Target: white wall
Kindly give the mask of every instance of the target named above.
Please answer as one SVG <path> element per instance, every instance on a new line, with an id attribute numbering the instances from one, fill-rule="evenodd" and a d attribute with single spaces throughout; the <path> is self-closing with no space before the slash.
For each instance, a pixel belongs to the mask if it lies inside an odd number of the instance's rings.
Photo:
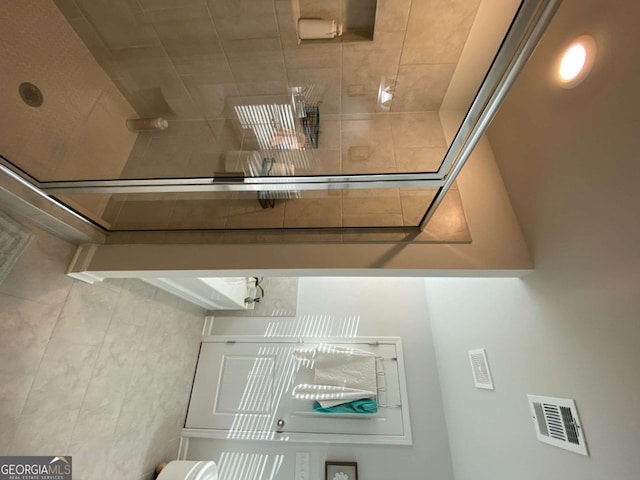
<path id="1" fill-rule="evenodd" d="M 573 478 L 584 480 L 637 480 L 640 476 L 640 206 L 639 117 L 637 113 L 640 77 L 636 50 L 628 47 L 640 43 L 640 32 L 637 27 L 640 4 L 631 1 L 565 0 L 545 37 L 490 128 L 489 137 L 513 205 L 534 258 L 535 271 L 521 279 L 427 279 L 427 295 L 456 480 L 527 480 Z M 529 393 L 575 398 L 591 454 L 588 458 L 537 442 L 525 394 Z M 586 33 L 594 35 L 600 52 L 590 76 L 575 90 L 564 90 L 552 84 L 551 69 L 559 49 L 576 36 Z M 494 392 L 474 389 L 466 350 L 486 346 L 496 388 Z"/>
<path id="2" fill-rule="evenodd" d="M 540 271 L 524 279 L 426 279 L 433 332 L 456 480 L 491 478 L 495 480 L 557 478 L 605 479 L 628 480 L 637 479 L 640 471 L 640 375 L 640 329 L 638 300 L 630 298 L 630 292 L 585 289 L 578 270 L 573 279 Z M 536 440 L 526 397 L 527 393 L 572 398 L 576 400 L 591 454 L 588 458 L 540 443 Z M 473 384 L 466 350 L 486 347 L 496 391 L 477 390 Z"/>
<path id="3" fill-rule="evenodd" d="M 299 286 L 298 318 L 216 318 L 213 334 L 264 334 L 271 323 L 294 329 L 298 320 L 322 319 L 333 322 L 336 332 L 345 325 L 357 325 L 357 336 L 402 336 L 408 387 L 414 444 L 410 446 L 354 446 L 346 445 L 324 446 L 275 443 L 205 440 L 191 440 L 189 458 L 203 458 L 220 459 L 223 452 L 241 452 L 247 455 L 268 455 L 271 463 L 276 455 L 285 455 L 275 479 L 292 480 L 296 451 L 311 451 L 312 470 L 310 480 L 324 479 L 324 463 L 325 459 L 358 461 L 360 479 L 385 480 L 398 477 L 401 471 L 406 478 L 453 479 L 446 429 L 425 298 L 424 285 L 422 279 L 376 278 L 301 278 Z"/>

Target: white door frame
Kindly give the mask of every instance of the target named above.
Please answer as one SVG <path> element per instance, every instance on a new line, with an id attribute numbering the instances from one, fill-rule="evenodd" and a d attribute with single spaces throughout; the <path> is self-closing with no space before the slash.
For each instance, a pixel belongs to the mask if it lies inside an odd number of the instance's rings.
<path id="1" fill-rule="evenodd" d="M 265 440 L 280 442 L 285 441 L 297 443 L 342 444 L 410 445 L 412 445 L 412 438 L 410 420 L 408 394 L 406 380 L 402 342 L 401 337 L 358 337 L 344 338 L 336 337 L 314 338 L 246 336 L 203 336 L 202 343 L 255 343 L 266 344 L 275 343 L 310 344 L 325 343 L 358 344 L 370 344 L 374 343 L 395 345 L 396 350 L 402 413 L 403 435 L 394 436 L 388 435 L 363 435 L 341 434 L 311 433 L 276 433 L 273 438 Z M 183 439 L 181 449 L 181 454 L 186 455 L 189 438 L 199 438 L 225 440 L 235 440 L 228 430 L 183 428 L 181 435 Z M 263 439 L 245 438 L 241 440 L 266 441 Z"/>

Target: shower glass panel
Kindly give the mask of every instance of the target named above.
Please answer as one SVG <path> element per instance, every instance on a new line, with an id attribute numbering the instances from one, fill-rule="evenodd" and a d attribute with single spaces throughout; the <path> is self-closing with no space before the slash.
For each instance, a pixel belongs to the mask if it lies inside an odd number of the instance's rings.
<path id="1" fill-rule="evenodd" d="M 153 230 L 267 228 L 424 227 L 429 208 L 437 206 L 455 176 L 449 174 L 462 144 L 451 143 L 457 130 L 463 143 L 492 92 L 475 97 L 515 15 L 513 40 L 498 66 L 505 68 L 542 10 L 558 0 L 512 0 L 507 7 L 484 0 L 457 2 L 414 2 L 412 6 L 378 1 L 373 36 L 348 31 L 332 40 L 298 40 L 297 18 L 328 17 L 348 26 L 342 9 L 332 10 L 323 3 L 294 0 L 196 0 L 185 2 L 142 0 L 23 0 L 1 4 L 0 23 L 4 37 L 10 40 L 0 53 L 0 66 L 9 86 L 0 90 L 0 151 L 2 164 L 107 230 Z M 25 81 L 36 84 L 41 105 L 34 105 L 19 87 Z M 501 78 L 497 70 L 486 91 Z M 181 188 L 165 188 L 168 183 L 181 183 Z"/>
<path id="2" fill-rule="evenodd" d="M 143 193 L 104 195 L 59 195 L 59 199 L 69 206 L 87 205 L 99 198 L 99 204 L 92 204 L 96 213 L 100 211 L 99 223 L 110 231 L 191 230 L 220 230 L 253 229 L 371 227 L 416 227 L 437 193 L 437 188 L 407 188 L 371 189 L 343 189 L 292 191 L 163 193 Z"/>

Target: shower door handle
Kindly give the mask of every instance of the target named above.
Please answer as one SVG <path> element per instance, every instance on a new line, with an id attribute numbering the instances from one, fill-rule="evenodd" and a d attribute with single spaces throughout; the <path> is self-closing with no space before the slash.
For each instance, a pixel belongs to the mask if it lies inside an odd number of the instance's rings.
<path id="1" fill-rule="evenodd" d="M 282 419 L 278 419 L 276 423 L 276 433 L 282 433 L 284 430 L 285 425 L 285 421 Z"/>
<path id="2" fill-rule="evenodd" d="M 215 172 L 213 178 L 212 183 L 231 183 L 229 182 L 238 183 L 244 183 L 245 177 L 244 172 L 240 171 L 236 172 Z"/>

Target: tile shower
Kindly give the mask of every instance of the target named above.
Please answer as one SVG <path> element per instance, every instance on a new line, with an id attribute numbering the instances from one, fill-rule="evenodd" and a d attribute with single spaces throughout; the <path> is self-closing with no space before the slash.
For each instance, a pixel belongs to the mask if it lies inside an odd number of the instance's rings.
<path id="1" fill-rule="evenodd" d="M 364 42 L 297 45 L 292 2 L 259 0 L 249 2 L 192 0 L 178 3 L 120 0 L 108 3 L 80 0 L 59 0 L 29 9 L 30 0 L 6 7 L 4 18 L 31 17 L 12 37 L 25 38 L 23 48 L 57 48 L 45 38 L 55 38 L 77 52 L 67 60 L 77 62 L 68 70 L 92 72 L 88 83 L 72 86 L 82 94 L 73 100 L 88 117 L 73 116 L 75 123 L 64 120 L 65 109 L 56 112 L 56 124 L 65 125 L 64 133 L 51 127 L 51 117 L 35 116 L 43 144 L 38 151 L 1 151 L 9 159 L 36 170 L 40 179 L 156 178 L 206 176 L 225 171 L 225 154 L 248 147 L 247 133 L 238 130 L 231 106 L 236 102 L 258 103 L 286 95 L 292 85 L 314 85 L 318 90 L 321 119 L 318 149 L 306 150 L 305 167 L 295 169 L 299 175 L 351 174 L 430 171 L 439 165 L 447 146 L 437 114 L 480 2 L 457 2 L 456 9 L 440 1 L 432 4 L 378 0 L 374 40 Z M 348 191 L 300 193 L 298 198 L 280 202 L 277 211 L 263 211 L 245 195 L 65 195 L 63 200 L 80 211 L 89 213 L 114 230 L 145 229 L 202 229 L 415 226 L 433 196 L 433 189 L 392 190 L 393 206 L 376 204 L 368 192 Z M 133 116 L 164 116 L 171 124 L 165 132 L 133 134 L 124 128 L 124 120 Z M 49 76 L 56 67 L 44 54 L 42 62 L 21 62 L 21 74 L 27 78 Z M 440 17 L 437 30 L 448 42 L 425 45 L 423 22 Z M 381 77 L 395 84 L 391 108 L 380 107 L 378 93 Z M 52 170 L 40 160 L 51 146 L 57 144 L 61 166 Z M 307 16 L 321 15 L 320 8 L 316 2 L 300 1 L 299 8 Z M 355 197 L 360 204 L 370 203 L 361 216 L 348 207 Z M 38 114 L 15 104 L 16 116 L 28 119 Z M 50 33 L 29 34 L 46 22 Z M 454 195 L 460 218 L 464 219 L 460 199 Z M 183 211 L 197 212 L 193 221 Z M 80 161 L 68 162 L 69 154 Z M 30 37 L 41 38 L 39 45 Z"/>

